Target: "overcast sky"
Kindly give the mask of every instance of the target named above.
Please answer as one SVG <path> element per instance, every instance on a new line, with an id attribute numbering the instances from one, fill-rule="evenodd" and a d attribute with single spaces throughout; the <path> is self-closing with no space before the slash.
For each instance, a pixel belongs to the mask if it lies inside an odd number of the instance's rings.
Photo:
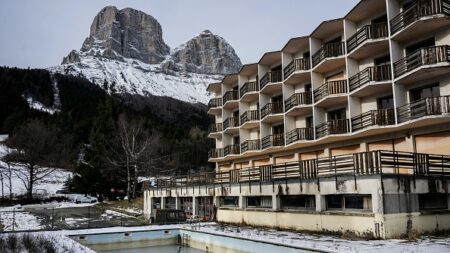
<path id="1" fill-rule="evenodd" d="M 307 35 L 323 20 L 332 19 L 344 16 L 359 0 L 352 0 L 214 0 L 66 0 L 0 0 L 0 66 L 9 66 L 43 68 L 60 64 L 63 57 L 67 55 L 72 49 L 78 50 L 89 33 L 89 27 L 94 17 L 102 7 L 112 4 L 120 9 L 127 7 L 135 8 L 153 16 L 161 23 L 166 44 L 173 48 L 195 36 L 203 30 L 208 29 L 224 38 L 233 46 L 243 63 L 257 62 L 264 52 L 280 49 L 291 37 Z"/>

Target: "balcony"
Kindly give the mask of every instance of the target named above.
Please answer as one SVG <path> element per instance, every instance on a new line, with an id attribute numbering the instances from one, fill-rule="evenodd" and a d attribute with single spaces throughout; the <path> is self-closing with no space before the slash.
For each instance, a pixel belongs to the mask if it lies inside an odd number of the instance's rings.
<path id="1" fill-rule="evenodd" d="M 259 139 L 257 140 L 248 140 L 241 143 L 241 152 L 243 153 L 249 151 L 257 151 L 261 149 L 261 143 Z"/>
<path id="2" fill-rule="evenodd" d="M 239 122 L 239 118 L 237 117 L 228 117 L 223 123 L 223 129 L 225 133 L 234 133 L 238 132 Z"/>
<path id="3" fill-rule="evenodd" d="M 244 112 L 240 117 L 240 121 L 242 128 L 247 129 L 249 129 L 254 128 L 259 126 L 259 121 L 260 119 L 259 114 L 259 110 L 251 110 Z"/>
<path id="4" fill-rule="evenodd" d="M 450 0 L 422 0 L 415 3 L 407 9 L 397 15 L 390 21 L 392 38 L 401 42 L 426 36 L 450 24 Z"/>
<path id="5" fill-rule="evenodd" d="M 394 125 L 395 123 L 395 117 L 394 110 L 395 109 L 391 108 L 390 109 L 386 109 L 372 110 L 364 113 L 360 115 L 356 116 L 351 119 L 352 127 L 353 132 L 354 132 L 367 128 L 374 126 L 383 126 Z"/>
<path id="6" fill-rule="evenodd" d="M 262 93 L 266 93 L 267 94 L 272 93 L 277 91 L 281 91 L 282 74 L 281 70 L 276 70 L 278 71 L 271 71 L 266 73 L 260 80 L 260 89 Z"/>
<path id="7" fill-rule="evenodd" d="M 346 95 L 347 91 L 347 80 L 340 80 L 338 81 L 333 81 L 327 82 L 322 85 L 318 88 L 314 90 L 314 102 L 319 106 L 329 106 L 338 104 L 342 103 L 346 101 L 347 97 L 341 95 Z"/>
<path id="8" fill-rule="evenodd" d="M 439 76 L 450 72 L 449 65 L 450 67 L 450 46 L 446 45 L 436 46 L 421 48 L 415 51 L 394 63 L 394 74 L 399 84 L 400 83 L 406 83 L 413 82 L 415 83 L 427 79 Z"/>
<path id="9" fill-rule="evenodd" d="M 221 135 L 222 129 L 223 131 L 222 123 L 217 123 L 215 124 L 211 124 L 209 128 L 209 135 L 207 135 L 211 138 L 219 138 Z"/>
<path id="10" fill-rule="evenodd" d="M 239 101 L 238 91 L 236 90 L 232 90 L 224 93 L 223 98 L 223 108 L 228 109 L 233 109 L 238 107 Z"/>
<path id="11" fill-rule="evenodd" d="M 424 98 L 414 102 L 401 106 L 397 108 L 397 112 L 398 122 L 401 123 L 430 116 L 450 116 L 450 96 L 443 96 L 437 97 Z"/>
<path id="12" fill-rule="evenodd" d="M 285 83 L 289 84 L 300 83 L 304 82 L 310 79 L 309 69 L 310 70 L 311 69 L 310 58 L 297 58 L 299 59 L 295 59 L 288 64 L 284 69 L 284 75 Z"/>
<path id="13" fill-rule="evenodd" d="M 283 113 L 283 104 L 280 100 L 280 102 L 269 103 L 262 107 L 261 112 L 261 120 L 262 118 L 263 122 L 270 123 L 278 121 L 282 119 L 284 115 L 280 115 Z"/>
<path id="14" fill-rule="evenodd" d="M 221 148 L 215 148 L 217 149 L 213 149 L 208 152 L 208 159 L 211 159 L 220 158 L 224 156 L 224 150 Z"/>
<path id="15" fill-rule="evenodd" d="M 287 113 L 288 116 L 296 116 L 303 115 L 311 111 L 311 107 L 309 105 L 313 104 L 312 103 L 312 92 L 304 92 L 300 93 L 296 93 L 291 96 L 287 99 L 285 101 L 285 109 Z"/>
<path id="16" fill-rule="evenodd" d="M 381 23 L 377 24 L 368 25 L 364 26 L 360 29 L 353 35 L 347 40 L 347 51 L 350 57 L 359 60 L 366 58 L 371 55 L 377 55 L 386 51 L 388 51 L 389 47 L 388 36 L 388 30 L 387 23 Z"/>
<path id="17" fill-rule="evenodd" d="M 224 156 L 231 155 L 236 155 L 240 154 L 240 145 L 238 144 L 234 144 L 226 146 L 223 150 Z"/>
<path id="18" fill-rule="evenodd" d="M 212 100 L 211 98 L 208 104 L 208 113 L 211 114 L 217 114 L 221 113 L 222 99 L 223 98 L 213 98 Z"/>
<path id="19" fill-rule="evenodd" d="M 259 87 L 257 82 L 255 81 L 253 82 L 248 82 L 244 83 L 242 87 L 240 89 L 240 97 L 243 102 L 249 102 L 258 100 L 258 95 Z"/>
<path id="20" fill-rule="evenodd" d="M 348 119 L 342 119 L 338 120 L 333 120 L 326 122 L 323 123 L 317 126 L 316 127 L 316 139 L 317 139 L 330 135 L 345 134 L 350 132 Z"/>
<path id="21" fill-rule="evenodd" d="M 277 147 L 284 146 L 284 133 L 279 133 L 281 134 L 276 134 L 265 136 L 267 137 L 262 138 L 261 143 L 262 149 L 265 149 L 271 147 Z"/>
<path id="22" fill-rule="evenodd" d="M 336 42 L 334 43 L 328 43 L 323 45 L 312 57 L 312 62 L 315 72 L 324 73 L 340 67 L 345 65 L 345 61 L 344 57 L 340 57 L 345 54 L 345 42 Z"/>
<path id="23" fill-rule="evenodd" d="M 286 133 L 286 143 L 287 145 L 298 141 L 305 141 L 314 140 L 314 129 L 312 128 L 296 128 Z"/>
<path id="24" fill-rule="evenodd" d="M 372 67 L 368 67 L 353 76 L 349 80 L 349 84 L 350 92 L 355 96 L 361 97 L 379 93 L 384 92 L 392 88 L 392 85 L 390 81 L 392 79 L 391 74 L 391 64 L 385 64 Z"/>

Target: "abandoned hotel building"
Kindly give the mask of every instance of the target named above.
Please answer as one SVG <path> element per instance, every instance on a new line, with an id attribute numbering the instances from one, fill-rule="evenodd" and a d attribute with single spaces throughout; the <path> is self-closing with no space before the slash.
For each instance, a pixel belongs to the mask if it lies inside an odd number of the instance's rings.
<path id="1" fill-rule="evenodd" d="M 238 73 L 225 76 L 221 82 L 209 84 L 208 89 L 214 96 L 209 103 L 209 113 L 216 121 L 210 128 L 209 137 L 214 139 L 216 148 L 209 152 L 209 162 L 215 163 L 215 172 L 159 178 L 155 186 L 145 190 L 144 212 L 148 218 L 158 209 L 170 208 L 183 210 L 190 215 L 197 215 L 206 219 L 213 216 L 219 222 L 262 226 L 303 231 L 351 232 L 357 235 L 378 238 L 396 238 L 416 233 L 427 233 L 450 229 L 450 87 L 450 0 L 361 0 L 345 17 L 322 22 L 309 36 L 291 38 L 280 51 L 266 52 L 258 62 L 244 65 Z"/>

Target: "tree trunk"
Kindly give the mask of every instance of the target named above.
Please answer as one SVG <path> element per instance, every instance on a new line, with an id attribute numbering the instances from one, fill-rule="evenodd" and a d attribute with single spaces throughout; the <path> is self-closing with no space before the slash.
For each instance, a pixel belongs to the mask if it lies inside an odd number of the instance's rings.
<path id="1" fill-rule="evenodd" d="M 9 196 L 11 200 L 13 198 L 12 187 L 12 170 L 9 163 L 7 163 L 8 167 L 8 171 L 9 175 L 8 174 L 9 184 Z"/>
<path id="2" fill-rule="evenodd" d="M 30 201 L 33 197 L 33 192 L 34 176 L 34 165 L 30 165 L 29 168 L 30 176 L 29 181 L 29 185 L 27 190 L 29 191 L 27 193 L 27 197 Z"/>
<path id="3" fill-rule="evenodd" d="M 3 172 L 0 172 L 1 185 L 2 195 L 2 199 L 4 199 L 4 183 L 3 176 Z"/>
<path id="4" fill-rule="evenodd" d="M 133 198 L 136 198 L 136 192 L 138 181 L 137 183 L 138 174 L 138 170 L 136 162 L 134 165 L 134 180 L 132 181 L 134 181 L 133 185 L 134 183 L 133 192 Z"/>
<path id="5" fill-rule="evenodd" d="M 131 195 L 131 176 L 129 162 L 128 156 L 126 160 L 127 177 L 127 193 L 128 201 L 130 201 Z"/>

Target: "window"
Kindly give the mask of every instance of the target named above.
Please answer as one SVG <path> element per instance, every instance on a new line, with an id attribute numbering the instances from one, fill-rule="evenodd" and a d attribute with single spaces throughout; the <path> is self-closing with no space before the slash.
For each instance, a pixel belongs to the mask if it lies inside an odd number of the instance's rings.
<path id="1" fill-rule="evenodd" d="M 240 136 L 238 135 L 236 136 L 234 136 L 233 139 L 233 144 L 236 144 L 234 145 L 239 144 L 240 144 Z"/>
<path id="2" fill-rule="evenodd" d="M 272 128 L 272 132 L 274 135 L 279 134 L 283 134 L 284 132 L 284 125 L 279 125 L 277 126 L 273 126 Z"/>
<path id="3" fill-rule="evenodd" d="M 383 15 L 379 17 L 372 20 L 371 23 L 374 24 L 387 23 L 387 15 Z"/>
<path id="4" fill-rule="evenodd" d="M 238 207 L 239 205 L 239 197 L 235 196 L 225 196 L 220 198 L 220 206 L 231 207 Z"/>
<path id="5" fill-rule="evenodd" d="M 305 84 L 304 86 L 305 92 L 311 92 L 311 86 L 312 88 L 311 84 Z"/>
<path id="6" fill-rule="evenodd" d="M 253 196 L 251 197 L 247 197 L 247 207 L 254 208 L 272 208 L 272 197 L 270 196 Z"/>
<path id="7" fill-rule="evenodd" d="M 448 209 L 448 198 L 447 194 L 442 194 L 436 193 L 438 194 L 419 194 L 419 209 L 422 210 L 444 210 Z"/>
<path id="8" fill-rule="evenodd" d="M 377 58 L 374 59 L 374 65 L 377 66 L 390 64 L 390 55 L 387 55 Z"/>
<path id="9" fill-rule="evenodd" d="M 156 209 L 160 209 L 161 207 L 161 198 L 153 198 L 153 208 Z"/>
<path id="10" fill-rule="evenodd" d="M 326 205 L 328 210 L 372 210 L 371 197 L 370 195 L 329 195 L 327 196 L 326 197 Z"/>
<path id="11" fill-rule="evenodd" d="M 280 197 L 281 203 L 281 207 L 284 209 L 315 209 L 315 196 L 313 195 L 284 195 Z"/>
<path id="12" fill-rule="evenodd" d="M 165 200 L 165 208 L 170 209 L 175 209 L 176 207 L 176 199 L 173 197 L 166 197 Z"/>
<path id="13" fill-rule="evenodd" d="M 434 84 L 424 87 L 410 90 L 410 102 L 413 102 L 424 98 L 433 97 L 439 97 L 440 95 L 439 84 L 437 83 L 438 84 Z"/>
<path id="14" fill-rule="evenodd" d="M 387 97 L 379 98 L 378 97 L 377 104 L 378 109 L 389 109 L 394 108 L 393 97 L 391 96 Z"/>
<path id="15" fill-rule="evenodd" d="M 343 109 L 340 109 L 328 112 L 328 121 L 344 119 L 346 118 L 346 113 L 345 108 L 341 108 Z"/>
<path id="16" fill-rule="evenodd" d="M 271 102 L 274 103 L 282 102 L 283 100 L 283 99 L 282 95 L 278 95 L 280 96 L 276 96 L 271 98 Z"/>
<path id="17" fill-rule="evenodd" d="M 435 41 L 434 37 L 416 43 L 406 47 L 405 50 L 406 55 L 408 55 L 412 53 L 421 48 L 430 47 L 435 45 Z"/>
<path id="18" fill-rule="evenodd" d="M 313 117 L 311 116 L 309 116 L 305 118 L 306 124 L 306 128 L 313 128 Z"/>
<path id="19" fill-rule="evenodd" d="M 281 71 L 282 67 L 283 66 L 279 65 L 277 66 L 272 68 L 271 71 Z"/>

